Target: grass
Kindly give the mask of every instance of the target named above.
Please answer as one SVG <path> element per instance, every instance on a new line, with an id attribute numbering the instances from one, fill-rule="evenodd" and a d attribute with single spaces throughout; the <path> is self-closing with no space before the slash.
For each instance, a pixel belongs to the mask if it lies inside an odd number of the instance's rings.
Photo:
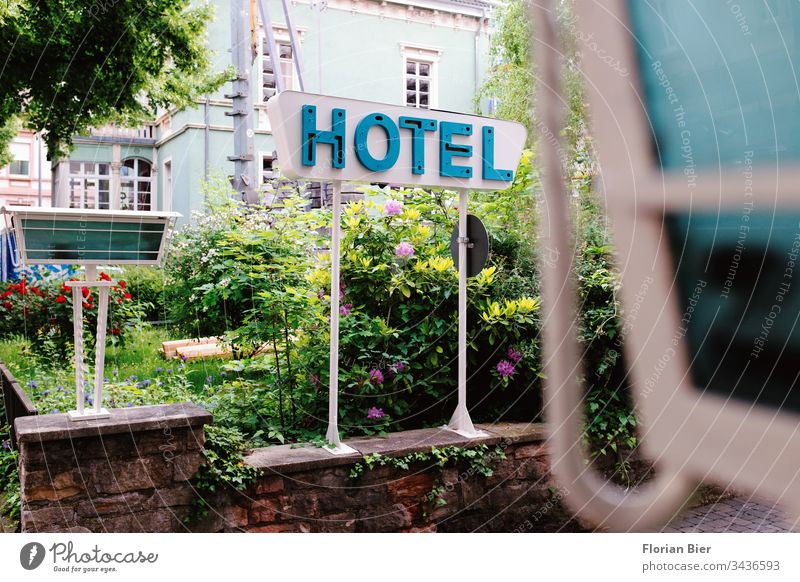
<path id="1" fill-rule="evenodd" d="M 144 325 L 131 333 L 129 340 L 124 347 L 108 346 L 106 354 L 105 375 L 111 384 L 123 379 L 145 380 L 165 375 L 166 370 L 177 369 L 181 364 L 180 360 L 164 360 L 158 351 L 163 341 L 184 339 L 172 329 Z M 29 343 L 22 335 L 0 341 L 0 361 L 6 364 L 19 383 L 29 394 L 38 408 L 44 404 L 42 397 L 58 386 L 69 387 L 62 390 L 74 394 L 74 364 L 70 362 L 45 362 L 31 352 Z M 215 385 L 221 383 L 225 360 L 219 357 L 186 361 L 183 373 L 191 388 L 198 391 L 208 384 Z M 54 405 L 51 399 L 47 399 L 48 409 Z M 55 409 L 60 408 L 56 402 Z"/>

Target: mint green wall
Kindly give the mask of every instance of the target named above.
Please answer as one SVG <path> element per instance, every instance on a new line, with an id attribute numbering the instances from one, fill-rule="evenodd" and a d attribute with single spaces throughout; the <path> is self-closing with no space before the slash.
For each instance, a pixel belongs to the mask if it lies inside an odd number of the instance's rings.
<path id="1" fill-rule="evenodd" d="M 438 68 L 438 108 L 468 113 L 474 112 L 473 100 L 476 90 L 476 21 L 465 17 L 463 22 L 473 30 L 457 30 L 447 27 L 368 15 L 328 7 L 322 14 L 321 23 L 323 46 L 322 92 L 330 95 L 403 105 L 404 74 L 401 44 L 408 43 L 441 50 Z M 175 113 L 171 120 L 171 138 L 165 138 L 159 147 L 156 185 L 160 208 L 163 203 L 163 162 L 171 157 L 173 180 L 172 209 L 184 215 L 182 222 L 188 220 L 192 211 L 203 207 L 201 186 L 204 178 L 204 106 L 199 106 Z M 233 153 L 232 132 L 217 128 L 232 128 L 231 118 L 224 115 L 230 106 L 212 103 L 209 108 L 209 166 L 212 174 L 230 175 L 234 165 L 225 158 Z M 319 92 L 318 74 L 317 29 L 315 14 L 308 4 L 294 4 L 292 16 L 303 39 L 301 49 L 305 67 L 306 91 Z M 222 70 L 231 65 L 229 0 L 214 0 L 216 17 L 209 29 L 208 40 L 215 69 Z M 111 147 L 103 144 L 98 146 L 79 145 L 71 159 L 111 160 Z M 274 148 L 272 136 L 257 131 L 254 150 L 259 176 L 261 168 L 260 153 L 270 153 Z M 139 157 L 152 160 L 151 149 L 122 146 L 122 158 Z M 261 98 L 260 62 L 256 61 L 253 66 L 252 89 L 257 104 Z M 285 25 L 280 0 L 270 0 L 269 6 L 274 25 Z M 484 75 L 488 38 L 481 36 L 478 45 L 479 76 Z M 220 101 L 231 86 L 226 83 L 210 99 Z"/>
<path id="2" fill-rule="evenodd" d="M 77 144 L 74 148 L 70 155 L 70 159 L 76 161 L 103 162 L 111 162 L 112 158 L 112 150 L 111 145 Z"/>

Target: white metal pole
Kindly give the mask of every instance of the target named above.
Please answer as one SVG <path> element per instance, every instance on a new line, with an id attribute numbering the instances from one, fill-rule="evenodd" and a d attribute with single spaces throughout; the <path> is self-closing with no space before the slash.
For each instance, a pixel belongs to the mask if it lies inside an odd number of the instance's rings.
<path id="1" fill-rule="evenodd" d="M 467 228 L 468 193 L 466 189 L 459 189 L 458 252 L 459 262 L 458 268 L 459 282 L 458 305 L 458 401 L 456 409 L 448 427 L 452 430 L 466 437 L 476 437 L 486 434 L 476 430 L 471 420 L 467 407 L 467 251 L 469 242 Z"/>
<path id="2" fill-rule="evenodd" d="M 82 415 L 84 411 L 84 364 L 83 359 L 82 306 L 82 290 L 80 286 L 72 286 L 73 300 L 73 316 L 74 338 L 75 366 L 76 398 L 76 409 L 78 414 Z"/>
<path id="3" fill-rule="evenodd" d="M 104 365 L 106 342 L 107 319 L 108 313 L 109 291 L 108 286 L 104 285 L 99 287 L 98 319 L 97 324 L 95 364 L 94 391 L 94 409 L 97 414 L 101 413 L 102 403 L 102 393 L 104 378 Z"/>
<path id="4" fill-rule="evenodd" d="M 329 379 L 329 423 L 326 438 L 330 445 L 327 449 L 335 454 L 355 452 L 353 449 L 341 443 L 338 427 L 338 361 L 339 357 L 340 283 L 341 195 L 341 181 L 333 181 L 332 207 L 333 213 L 331 228 L 331 289 L 330 344 Z"/>

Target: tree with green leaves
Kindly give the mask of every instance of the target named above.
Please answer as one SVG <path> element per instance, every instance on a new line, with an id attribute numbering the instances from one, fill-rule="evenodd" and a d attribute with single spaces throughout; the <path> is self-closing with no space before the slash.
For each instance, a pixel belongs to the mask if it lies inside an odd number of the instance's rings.
<path id="1" fill-rule="evenodd" d="M 533 133 L 532 89 L 534 85 L 534 79 L 530 49 L 530 35 L 532 28 L 528 14 L 528 0 L 508 0 L 497 8 L 495 16 L 495 29 L 489 50 L 490 62 L 488 77 L 476 96 L 476 100 L 490 98 L 495 100 L 496 107 L 494 113 L 497 117 L 516 121 L 525 125 L 530 139 Z"/>
<path id="2" fill-rule="evenodd" d="M 154 115 L 161 108 L 188 106 L 203 94 L 219 86 L 224 80 L 224 73 L 213 73 L 206 43 L 207 25 L 212 15 L 212 7 L 207 4 L 192 5 L 191 0 L 8 0 L 0 5 L 0 44 L 4 47 L 4 58 L 0 73 L 0 127 L 20 116 L 27 127 L 42 133 L 52 159 L 69 153 L 73 136 L 112 122 L 133 126 Z"/>

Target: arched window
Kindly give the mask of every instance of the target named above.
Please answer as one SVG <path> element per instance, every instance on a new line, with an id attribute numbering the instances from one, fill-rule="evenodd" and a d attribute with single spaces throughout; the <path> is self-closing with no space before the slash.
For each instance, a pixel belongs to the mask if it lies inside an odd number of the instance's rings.
<path id="1" fill-rule="evenodd" d="M 152 186 L 151 165 L 148 161 L 137 158 L 132 158 L 123 161 L 120 170 L 120 208 L 124 210 L 134 210 L 147 211 L 152 210 L 151 203 Z"/>

